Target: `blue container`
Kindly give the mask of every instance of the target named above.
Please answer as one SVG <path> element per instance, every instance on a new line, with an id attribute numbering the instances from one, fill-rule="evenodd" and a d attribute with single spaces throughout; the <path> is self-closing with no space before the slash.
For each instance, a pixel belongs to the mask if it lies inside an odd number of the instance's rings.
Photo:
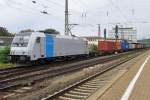
<path id="1" fill-rule="evenodd" d="M 128 50 L 129 48 L 129 43 L 128 42 L 123 40 L 121 43 L 121 49 L 124 50 Z"/>

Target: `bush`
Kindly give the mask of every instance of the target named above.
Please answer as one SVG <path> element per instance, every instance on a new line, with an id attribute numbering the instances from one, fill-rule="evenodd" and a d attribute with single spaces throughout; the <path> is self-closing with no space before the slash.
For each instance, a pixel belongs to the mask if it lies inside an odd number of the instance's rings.
<path id="1" fill-rule="evenodd" d="M 8 45 L 7 47 L 0 49 L 0 63 L 8 63 L 8 56 L 10 52 L 10 47 Z"/>
<path id="2" fill-rule="evenodd" d="M 99 55 L 100 55 L 100 51 L 99 53 L 97 45 L 93 44 L 90 46 L 90 54 Z"/>

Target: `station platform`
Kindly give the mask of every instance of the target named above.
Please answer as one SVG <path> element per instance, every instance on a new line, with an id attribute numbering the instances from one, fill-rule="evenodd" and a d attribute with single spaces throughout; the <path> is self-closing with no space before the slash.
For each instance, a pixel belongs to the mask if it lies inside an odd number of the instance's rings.
<path id="1" fill-rule="evenodd" d="M 133 64 L 128 63 L 130 64 L 124 65 L 129 69 L 119 78 L 108 88 L 107 88 L 105 92 L 97 98 L 94 100 L 150 100 L 150 50 L 149 50 L 132 61 Z"/>

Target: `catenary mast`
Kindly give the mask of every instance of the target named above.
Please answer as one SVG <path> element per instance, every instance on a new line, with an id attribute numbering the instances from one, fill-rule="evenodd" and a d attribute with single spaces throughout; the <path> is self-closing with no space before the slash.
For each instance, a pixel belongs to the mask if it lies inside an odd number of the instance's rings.
<path id="1" fill-rule="evenodd" d="M 65 0 L 65 35 L 69 35 L 69 17 L 68 4 L 68 0 Z"/>

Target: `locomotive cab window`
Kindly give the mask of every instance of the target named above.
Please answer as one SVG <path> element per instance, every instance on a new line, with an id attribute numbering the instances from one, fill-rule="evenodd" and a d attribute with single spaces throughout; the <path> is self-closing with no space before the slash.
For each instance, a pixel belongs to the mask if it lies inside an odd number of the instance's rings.
<path id="1" fill-rule="evenodd" d="M 28 45 L 28 44 L 30 37 L 31 34 L 29 33 L 19 33 L 18 35 L 17 33 L 13 40 L 12 45 L 14 47 L 27 47 Z"/>

